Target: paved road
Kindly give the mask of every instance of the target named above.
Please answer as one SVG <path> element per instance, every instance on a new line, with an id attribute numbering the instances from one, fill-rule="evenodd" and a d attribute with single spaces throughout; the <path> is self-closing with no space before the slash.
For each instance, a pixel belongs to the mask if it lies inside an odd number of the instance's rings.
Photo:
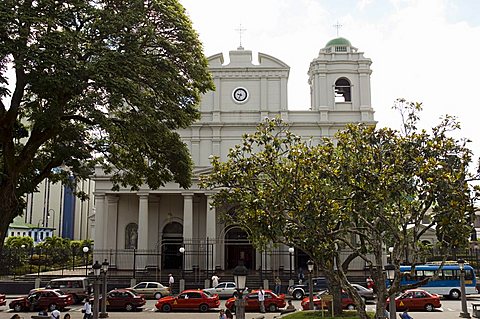
<path id="1" fill-rule="evenodd" d="M 148 300 L 146 305 L 142 311 L 132 313 L 124 312 L 109 312 L 109 318 L 116 319 L 137 318 L 174 319 L 213 319 L 218 318 L 218 310 L 213 310 L 206 313 L 190 312 L 183 312 L 167 313 L 157 312 L 154 306 L 155 300 Z M 458 319 L 461 309 L 461 305 L 460 301 L 446 300 L 442 300 L 442 308 L 432 313 L 424 312 L 409 312 L 414 319 Z M 277 313 L 269 313 L 265 314 L 255 313 L 247 313 L 246 319 L 252 319 L 264 317 L 266 319 L 272 319 L 280 315 Z M 81 311 L 82 305 L 76 305 L 71 307 L 68 311 L 71 315 L 73 319 L 80 319 L 84 317 Z M 9 319 L 14 313 L 6 307 L 0 307 L 0 319 Z M 476 296 L 468 298 L 468 304 L 469 312 L 472 312 L 471 303 L 480 303 L 480 296 Z M 23 318 L 28 319 L 36 313 L 30 312 L 19 313 Z M 375 304 L 367 304 L 367 310 L 374 310 Z M 300 309 L 300 301 L 293 301 L 294 305 Z M 224 301 L 222 301 L 221 307 L 224 307 Z M 7 298 L 7 306 L 9 301 Z"/>

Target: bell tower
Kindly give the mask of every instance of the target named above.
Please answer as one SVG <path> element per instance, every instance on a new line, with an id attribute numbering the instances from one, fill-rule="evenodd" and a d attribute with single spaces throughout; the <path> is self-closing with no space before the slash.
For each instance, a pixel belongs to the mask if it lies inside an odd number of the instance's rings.
<path id="1" fill-rule="evenodd" d="M 353 113 L 360 112 L 359 120 L 363 122 L 370 122 L 374 121 L 373 116 L 374 111 L 371 106 L 371 96 L 370 79 L 371 71 L 370 66 L 372 62 L 369 58 L 365 58 L 362 52 L 358 52 L 358 49 L 352 46 L 349 40 L 341 37 L 329 41 L 324 48 L 319 51 L 319 55 L 310 63 L 310 67 L 308 72 L 311 95 L 311 110 L 322 112 L 322 118 L 330 118 L 329 113 L 333 111 L 337 114 L 337 112 L 346 112 Z"/>

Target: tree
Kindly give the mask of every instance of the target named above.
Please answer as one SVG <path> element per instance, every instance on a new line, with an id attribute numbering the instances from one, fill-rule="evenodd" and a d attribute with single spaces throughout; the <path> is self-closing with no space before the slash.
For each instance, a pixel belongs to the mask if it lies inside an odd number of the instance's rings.
<path id="1" fill-rule="evenodd" d="M 346 275 L 349 263 L 356 258 L 362 258 L 371 268 L 378 290 L 377 315 L 383 316 L 386 297 L 399 290 L 399 264 L 406 260 L 402 252 L 411 251 L 414 261 L 422 252 L 418 240 L 426 228 L 435 229 L 439 242 L 439 247 L 445 250 L 464 246 L 471 231 L 472 198 L 467 183 L 471 153 L 465 145 L 466 141 L 458 141 L 446 135 L 459 125 L 449 116 L 429 133 L 423 131 L 417 132 L 415 125 L 421 108 L 418 104 L 401 101 L 399 106 L 408 113 L 404 128 L 409 128 L 403 133 L 390 129 L 378 129 L 361 125 L 350 125 L 335 135 L 336 143 L 325 138 L 321 145 L 312 145 L 295 136 L 278 120 L 265 120 L 255 133 L 244 137 L 243 143 L 230 151 L 226 162 L 222 162 L 216 157 L 212 159 L 213 172 L 203 178 L 203 187 L 217 189 L 218 193 L 214 196 L 214 203 L 223 209 L 225 222 L 238 224 L 246 229 L 257 246 L 273 242 L 293 245 L 305 251 L 322 269 L 329 280 L 333 293 L 340 291 L 340 286 L 348 291 L 360 306 L 360 317 L 366 318 L 360 297 L 349 284 Z M 394 247 L 393 257 L 397 275 L 394 284 L 387 292 L 383 270 L 384 265 L 385 245 Z M 418 227 L 428 216 L 431 222 L 425 229 Z M 339 251 L 349 252 L 349 256 L 340 262 Z"/>
<path id="2" fill-rule="evenodd" d="M 213 88 L 201 44 L 182 6 L 175 0 L 101 0 L 97 1 L 79 0 L 25 0 L 21 1 L 5 0 L 0 8 L 0 143 L 0 249 L 3 243 L 9 223 L 23 211 L 25 194 L 36 191 L 38 185 L 47 177 L 54 182 L 61 181 L 75 189 L 76 182 L 91 175 L 95 165 L 101 165 L 107 174 L 111 174 L 115 189 L 128 186 L 136 189 L 145 182 L 152 190 L 170 181 L 177 182 L 182 188 L 190 185 L 192 162 L 187 148 L 175 130 L 189 125 L 199 117 L 197 107 L 201 94 Z M 14 74 L 9 76 L 9 68 L 13 68 Z M 14 85 L 12 92 L 7 88 Z"/>
<path id="3" fill-rule="evenodd" d="M 256 246 L 263 248 L 272 243 L 281 243 L 299 248 L 309 255 L 312 260 L 323 270 L 328 280 L 334 299 L 335 313 L 341 312 L 341 282 L 333 268 L 337 255 L 336 247 L 338 230 L 346 216 L 342 212 L 336 198 L 336 185 L 325 172 L 328 172 L 334 149 L 333 143 L 326 139 L 322 145 L 313 146 L 309 141 L 304 141 L 290 131 L 288 125 L 279 119 L 267 119 L 257 127 L 256 133 L 244 136 L 243 143 L 230 150 L 227 161 L 222 163 L 218 157 L 212 158 L 212 173 L 202 177 L 202 188 L 218 189 L 218 193 L 214 195 L 214 204 L 224 212 L 223 217 L 227 223 L 236 224 L 245 229 Z M 357 292 L 351 290 L 357 300 L 361 304 L 361 299 Z M 365 310 L 361 306 L 359 309 L 366 319 Z"/>

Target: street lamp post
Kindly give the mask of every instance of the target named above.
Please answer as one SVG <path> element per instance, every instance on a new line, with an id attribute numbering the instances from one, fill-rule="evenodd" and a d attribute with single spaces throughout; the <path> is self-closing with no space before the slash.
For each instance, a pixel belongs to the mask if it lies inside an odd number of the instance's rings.
<path id="1" fill-rule="evenodd" d="M 234 268 L 233 273 L 234 279 L 236 286 L 238 297 L 235 302 L 235 307 L 236 319 L 245 319 L 245 299 L 243 299 L 243 293 L 246 287 L 246 280 L 248 273 L 248 269 L 244 265 L 243 260 L 240 260 L 238 265 Z"/>
<path id="2" fill-rule="evenodd" d="M 314 266 L 314 262 L 311 260 L 310 259 L 307 263 L 307 267 L 309 272 L 309 310 L 313 310 L 314 309 L 313 298 L 313 283 L 312 278 Z"/>
<path id="3" fill-rule="evenodd" d="M 392 264 L 386 264 L 384 268 L 388 280 L 389 280 L 390 286 L 391 288 L 395 277 L 395 266 Z M 395 294 L 393 294 L 389 296 L 389 307 L 390 319 L 396 319 L 396 309 L 395 298 Z M 382 316 L 383 318 L 383 313 Z"/>
<path id="4" fill-rule="evenodd" d="M 53 227 L 55 223 L 55 210 L 52 208 L 47 211 L 47 216 L 46 225 L 48 228 L 49 224 L 49 220 L 52 216 L 52 219 L 53 217 L 52 222 Z M 54 214 L 50 214 L 51 211 Z M 52 232 L 53 234 L 53 231 Z"/>
<path id="5" fill-rule="evenodd" d="M 185 266 L 185 249 L 183 246 L 179 248 L 179 251 L 182 256 L 182 275 L 181 279 L 179 283 L 179 286 L 180 292 L 184 290 L 185 288 L 185 270 L 184 272 Z"/>
<path id="6" fill-rule="evenodd" d="M 99 278 L 101 270 L 101 264 L 96 261 L 95 262 L 92 266 L 94 277 L 94 294 L 93 315 L 93 319 L 98 319 L 99 317 Z"/>
<path id="7" fill-rule="evenodd" d="M 88 276 L 88 257 L 89 247 L 86 246 L 82 248 L 83 254 L 84 252 L 85 260 L 85 276 Z"/>
<path id="8" fill-rule="evenodd" d="M 288 248 L 289 256 L 289 274 L 289 286 L 293 285 L 292 272 L 292 260 L 294 252 L 294 247 L 290 247 Z"/>
<path id="9" fill-rule="evenodd" d="M 457 260 L 460 270 L 461 291 L 461 296 L 462 312 L 461 312 L 459 317 L 464 318 L 471 318 L 469 313 L 468 311 L 466 298 L 465 279 L 465 267 L 464 269 L 465 261 L 462 259 Z"/>
<path id="10" fill-rule="evenodd" d="M 105 259 L 101 266 L 102 270 L 103 283 L 102 286 L 102 297 L 103 303 L 102 301 L 101 313 L 99 314 L 99 318 L 105 318 L 109 317 L 109 316 L 106 310 L 107 302 L 107 281 L 106 279 L 109 266 L 109 262 Z"/>

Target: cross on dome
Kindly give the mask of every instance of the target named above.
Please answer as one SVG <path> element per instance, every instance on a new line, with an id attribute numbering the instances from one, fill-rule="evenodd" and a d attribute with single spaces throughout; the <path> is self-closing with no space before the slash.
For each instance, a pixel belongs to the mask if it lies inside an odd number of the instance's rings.
<path id="1" fill-rule="evenodd" d="M 234 30 L 239 32 L 239 47 L 236 49 L 241 50 L 243 50 L 244 49 L 242 45 L 242 33 L 248 29 L 242 28 L 242 24 L 241 24 L 238 26 L 240 27 Z"/>

